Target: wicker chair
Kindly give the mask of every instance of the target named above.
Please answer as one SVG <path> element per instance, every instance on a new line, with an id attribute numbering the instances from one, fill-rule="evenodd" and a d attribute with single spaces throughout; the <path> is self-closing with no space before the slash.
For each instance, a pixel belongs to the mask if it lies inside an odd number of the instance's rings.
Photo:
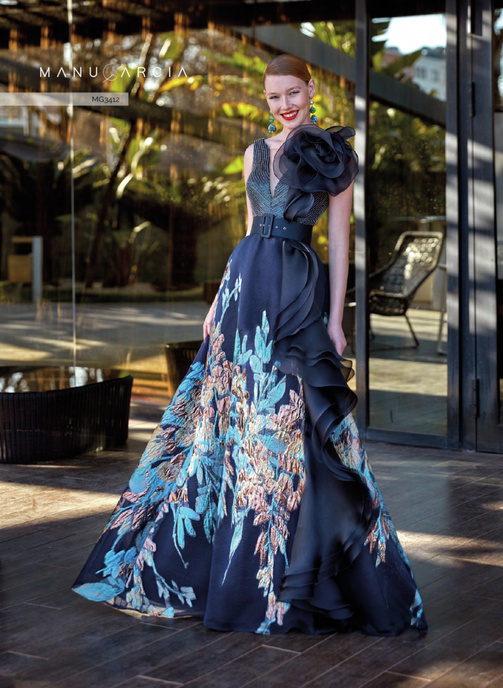
<path id="1" fill-rule="evenodd" d="M 412 300 L 419 287 L 437 267 L 443 246 L 444 236 L 442 232 L 422 231 L 407 231 L 402 233 L 398 239 L 392 256 L 389 262 L 369 277 L 369 313 L 387 316 L 404 316 L 411 332 L 416 348 L 419 342 L 407 315 L 407 311 Z"/>

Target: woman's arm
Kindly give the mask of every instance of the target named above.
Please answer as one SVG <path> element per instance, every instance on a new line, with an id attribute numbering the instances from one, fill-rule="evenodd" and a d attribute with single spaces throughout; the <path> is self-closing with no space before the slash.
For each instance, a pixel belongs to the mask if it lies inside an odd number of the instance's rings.
<path id="1" fill-rule="evenodd" d="M 253 159 L 253 143 L 245 150 L 244 157 L 243 170 L 245 185 L 251 170 Z M 210 333 L 216 305 L 217 297 L 216 295 L 215 298 L 207 314 L 203 324 L 203 338 L 206 338 Z M 250 233 L 253 219 L 250 201 L 246 193 L 247 215 L 247 235 Z"/>
<path id="2" fill-rule="evenodd" d="M 327 329 L 330 337 L 338 353 L 342 355 L 347 343 L 342 327 L 342 322 L 348 275 L 350 221 L 353 191 L 353 182 L 347 189 L 336 196 L 331 196 L 329 200 L 328 217 L 329 258 L 330 294 L 330 311 Z"/>

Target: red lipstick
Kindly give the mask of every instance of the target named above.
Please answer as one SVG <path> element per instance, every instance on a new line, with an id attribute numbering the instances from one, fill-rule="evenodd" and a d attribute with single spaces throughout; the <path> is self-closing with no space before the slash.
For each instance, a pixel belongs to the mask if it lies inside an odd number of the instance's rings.
<path id="1" fill-rule="evenodd" d="M 282 113 L 281 115 L 285 120 L 289 121 L 294 120 L 298 113 L 298 111 L 288 111 L 290 112 Z"/>

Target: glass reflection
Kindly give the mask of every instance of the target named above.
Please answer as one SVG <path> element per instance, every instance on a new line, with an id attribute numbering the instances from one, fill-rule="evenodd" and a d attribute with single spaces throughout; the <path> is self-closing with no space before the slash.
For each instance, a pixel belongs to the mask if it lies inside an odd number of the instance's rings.
<path id="1" fill-rule="evenodd" d="M 0 393 L 16 393 L 39 392 L 67 389 L 118 378 L 127 375 L 119 370 L 76 366 L 0 366 Z"/>
<path id="2" fill-rule="evenodd" d="M 381 75 L 379 96 L 371 103 L 370 118 L 368 246 L 370 270 L 369 301 L 371 331 L 369 368 L 370 386 L 370 426 L 420 433 L 445 434 L 447 429 L 447 378 L 445 306 L 446 290 L 445 239 L 445 131 L 441 122 L 432 121 L 429 109 L 430 103 L 445 100 L 445 29 L 441 15 L 373 20 L 372 26 L 371 67 Z M 435 30 L 439 36 L 434 43 Z"/>
<path id="3" fill-rule="evenodd" d="M 493 92 L 495 108 L 498 112 L 503 109 L 503 10 L 499 8 L 494 10 L 493 37 Z"/>
<path id="4" fill-rule="evenodd" d="M 497 294 L 498 322 L 498 366 L 500 415 L 499 422 L 503 422 L 503 199 L 503 56 L 503 9 L 496 9 L 494 17 L 494 62 L 493 66 L 494 84 L 494 102 L 495 106 L 494 119 L 495 153 L 496 216 L 496 228 Z"/>
<path id="5" fill-rule="evenodd" d="M 242 175 L 242 151 L 255 139 L 266 136 L 269 114 L 264 108 L 260 76 L 271 54 L 234 33 L 212 28 L 191 31 L 180 13 L 165 32 L 122 35 L 106 24 L 101 36 L 82 37 L 75 31 L 64 45 L 44 30 L 39 44 L 11 36 L 9 50 L 0 51 L 0 61 L 9 67 L 9 80 L 0 86 L 0 91 L 84 93 L 129 94 L 129 105 L 90 104 L 73 107 L 37 105 L 0 108 L 0 200 L 2 231 L 0 294 L 2 365 L 74 366 L 84 369 L 113 368 L 130 372 L 135 376 L 134 397 L 164 406 L 173 389 L 165 354 L 165 345 L 180 342 L 196 343 L 202 332 L 202 322 L 219 283 L 229 254 L 245 232 L 246 203 Z M 314 69 L 318 90 L 315 104 L 321 125 L 354 124 L 353 84 L 338 75 Z M 355 40 L 354 21 L 302 24 L 302 31 L 354 57 Z M 42 236 L 42 293 L 33 297 L 31 275 L 21 273 L 21 265 L 33 264 L 31 243 L 21 243 L 21 238 Z M 321 257 L 327 259 L 326 223 L 321 222 L 312 241 Z M 16 281 L 8 270 L 8 258 L 18 271 Z M 143 26 L 148 26 L 148 6 Z"/>
<path id="6" fill-rule="evenodd" d="M 71 305 L 56 293 L 51 304 L 47 304 L 47 291 L 71 273 L 70 253 L 62 250 L 66 243 L 64 218 L 71 212 L 71 187 L 72 167 L 70 149 L 71 112 L 67 108 L 43 106 L 35 97 L 31 105 L 7 105 L 4 98 L 29 91 L 39 91 L 39 64 L 49 59 L 64 61 L 64 47 L 49 40 L 44 33 L 39 46 L 24 43 L 24 34 L 13 27 L 10 33 L 8 49 L 0 50 L 0 205 L 1 248 L 0 277 L 1 359 L 5 365 L 16 361 L 23 363 L 46 359 L 49 349 L 71 362 L 73 353 Z M 51 343 L 47 342 L 47 331 L 51 333 Z"/>

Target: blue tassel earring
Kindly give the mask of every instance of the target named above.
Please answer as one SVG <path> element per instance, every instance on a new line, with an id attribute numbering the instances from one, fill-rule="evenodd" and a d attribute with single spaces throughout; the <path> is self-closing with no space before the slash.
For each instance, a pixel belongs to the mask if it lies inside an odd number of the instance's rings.
<path id="1" fill-rule="evenodd" d="M 318 122 L 318 118 L 314 113 L 316 112 L 316 108 L 314 106 L 312 98 L 310 101 L 310 111 L 311 115 L 310 120 L 313 124 L 316 124 Z"/>
<path id="2" fill-rule="evenodd" d="M 274 123 L 274 118 L 271 112 L 270 113 L 269 121 L 270 123 L 268 127 L 268 132 L 272 134 L 273 134 L 276 132 L 277 128 Z"/>

